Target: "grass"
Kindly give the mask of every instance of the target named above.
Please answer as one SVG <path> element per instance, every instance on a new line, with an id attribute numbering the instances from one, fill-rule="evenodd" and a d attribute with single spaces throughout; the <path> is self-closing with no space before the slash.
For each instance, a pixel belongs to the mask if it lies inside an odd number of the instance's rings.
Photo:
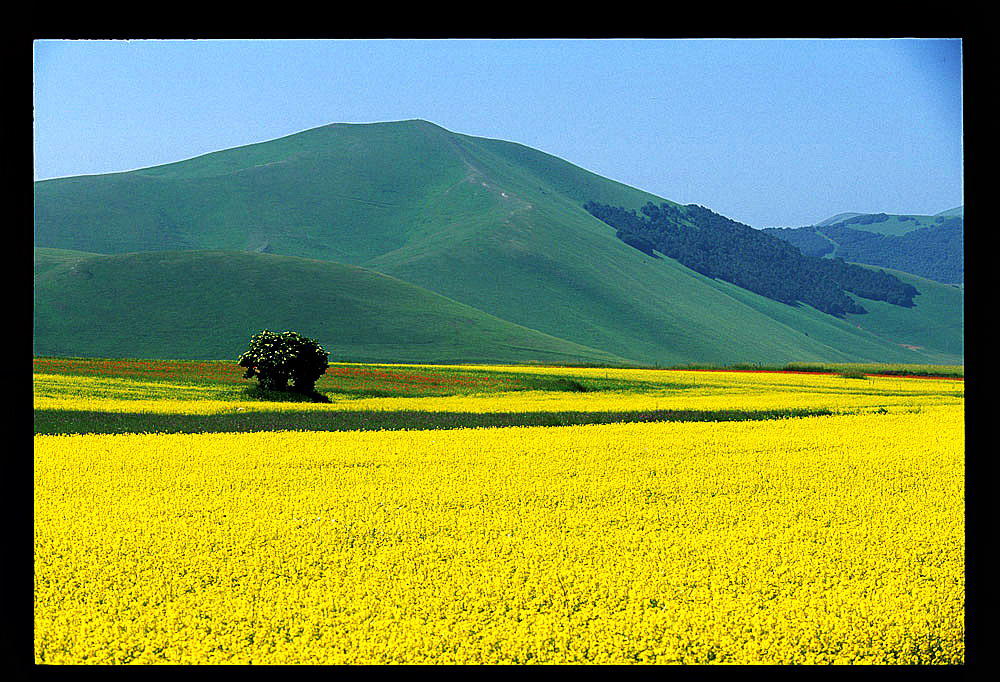
<path id="1" fill-rule="evenodd" d="M 106 357 L 179 358 L 193 360 L 220 359 L 246 347 L 250 337 L 262 329 L 294 330 L 317 340 L 338 357 L 366 363 L 391 357 L 404 362 L 468 362 L 501 363 L 550 362 L 625 362 L 624 358 L 513 324 L 420 287 L 371 270 L 324 261 L 256 253 L 199 251 L 139 253 L 59 259 L 48 250 L 37 248 L 34 302 L 34 354 Z"/>

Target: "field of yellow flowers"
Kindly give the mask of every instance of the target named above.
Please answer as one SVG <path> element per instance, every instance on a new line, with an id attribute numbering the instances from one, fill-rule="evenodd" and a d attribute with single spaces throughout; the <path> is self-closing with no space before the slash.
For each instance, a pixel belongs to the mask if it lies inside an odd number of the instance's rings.
<path id="1" fill-rule="evenodd" d="M 529 371 L 611 381 L 615 372 L 646 389 L 578 393 L 534 391 L 333 400 L 330 404 L 280 404 L 267 409 L 529 411 L 560 409 L 650 409 L 678 405 L 702 409 L 805 405 L 829 408 L 827 415 L 733 422 L 685 421 L 492 428 L 363 431 L 290 430 L 255 432 L 36 434 L 34 441 L 34 659 L 42 664 L 444 664 L 813 663 L 962 664 L 965 657 L 964 382 L 907 378 L 846 379 L 830 375 L 734 373 L 661 372 L 533 368 Z M 251 403 L 227 403 L 190 385 L 81 377 L 36 373 L 35 414 L 76 404 L 95 410 L 223 411 L 263 409 Z"/>

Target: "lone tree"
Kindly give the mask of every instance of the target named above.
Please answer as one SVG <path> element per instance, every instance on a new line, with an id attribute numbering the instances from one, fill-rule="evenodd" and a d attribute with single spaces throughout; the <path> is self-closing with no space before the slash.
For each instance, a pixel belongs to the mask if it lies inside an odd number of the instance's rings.
<path id="1" fill-rule="evenodd" d="M 267 390 L 288 391 L 290 381 L 294 392 L 306 394 L 314 394 L 316 381 L 323 375 L 329 365 L 328 360 L 329 355 L 316 340 L 304 337 L 295 332 L 287 331 L 280 333 L 265 330 L 251 338 L 248 350 L 240 356 L 238 364 L 246 369 L 244 379 L 257 377 L 260 387 Z"/>

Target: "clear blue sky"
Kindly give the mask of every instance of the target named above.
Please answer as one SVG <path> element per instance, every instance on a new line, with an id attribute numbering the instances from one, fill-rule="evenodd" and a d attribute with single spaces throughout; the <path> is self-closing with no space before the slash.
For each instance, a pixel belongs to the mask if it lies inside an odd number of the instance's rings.
<path id="1" fill-rule="evenodd" d="M 841 212 L 933 214 L 963 204 L 962 41 L 953 39 L 747 40 L 258 40 L 34 41 L 34 179 L 113 172 L 157 165 L 282 136 L 331 123 L 426 119 L 454 132 L 518 142 L 565 159 L 588 170 L 680 203 L 697 203 L 753 227 L 809 225 Z"/>

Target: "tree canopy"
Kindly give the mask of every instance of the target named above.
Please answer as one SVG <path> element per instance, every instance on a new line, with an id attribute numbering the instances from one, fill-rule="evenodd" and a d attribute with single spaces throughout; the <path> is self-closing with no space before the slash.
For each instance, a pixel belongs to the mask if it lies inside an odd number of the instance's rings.
<path id="1" fill-rule="evenodd" d="M 775 236 L 724 217 L 698 205 L 679 207 L 665 203 L 658 206 L 650 202 L 640 212 L 590 201 L 583 206 L 586 210 L 615 229 L 620 240 L 648 254 L 661 253 L 706 276 L 726 281 L 769 298 L 790 304 L 801 302 L 838 317 L 867 312 L 848 292 L 863 298 L 888 302 L 899 306 L 912 307 L 916 288 L 883 271 L 847 263 L 839 258 L 821 258 L 805 255 L 793 245 Z"/>
<path id="2" fill-rule="evenodd" d="M 257 377 L 260 387 L 267 390 L 287 391 L 291 381 L 293 391 L 308 394 L 314 392 L 316 382 L 325 372 L 329 365 L 327 351 L 314 339 L 304 337 L 294 331 L 276 332 L 265 330 L 252 337 L 248 350 L 240 356 L 238 364 L 246 370 L 243 378 Z"/>

